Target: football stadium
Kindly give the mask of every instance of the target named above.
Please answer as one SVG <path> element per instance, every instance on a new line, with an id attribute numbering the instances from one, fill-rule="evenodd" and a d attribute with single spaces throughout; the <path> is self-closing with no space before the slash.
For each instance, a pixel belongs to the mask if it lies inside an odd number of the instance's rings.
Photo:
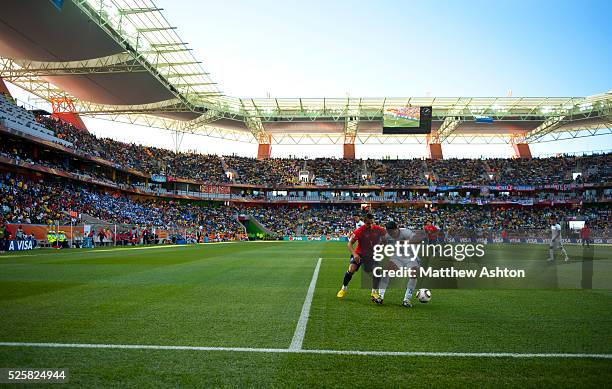
<path id="1" fill-rule="evenodd" d="M 452 2 L 319 3 L 158 1 L 148 0 L 5 0 L 0 6 L 0 385 L 53 383 L 83 387 L 607 387 L 612 381 L 612 77 L 610 3 L 594 1 L 578 10 L 561 1 L 550 11 L 558 24 L 520 17 L 532 43 L 517 37 L 486 47 L 506 27 L 488 21 L 481 4 L 466 2 L 462 14 L 451 13 Z M 552 5 L 510 2 L 490 6 L 509 19 L 531 7 L 542 9 Z M 444 29 L 445 21 L 462 27 L 449 35 L 409 33 L 412 25 Z M 575 24 L 575 40 L 549 39 L 565 23 Z M 467 49 L 450 50 L 468 30 L 480 39 Z M 350 28 L 344 38 L 334 37 L 328 24 Z M 337 85 L 318 72 L 317 61 L 337 78 Z M 432 82 L 439 94 L 410 87 Z M 260 41 L 261 31 L 273 31 L 269 42 Z M 343 94 L 344 75 L 354 89 Z M 376 97 L 353 97 L 355 89 Z M 564 47 L 562 56 L 553 56 L 554 47 Z M 292 71 L 299 60 L 311 65 Z M 348 68 L 335 64 L 344 55 Z M 265 93 L 266 82 L 278 82 Z M 522 55 L 530 65 L 517 65 Z M 216 35 L 207 32 L 223 25 Z"/>

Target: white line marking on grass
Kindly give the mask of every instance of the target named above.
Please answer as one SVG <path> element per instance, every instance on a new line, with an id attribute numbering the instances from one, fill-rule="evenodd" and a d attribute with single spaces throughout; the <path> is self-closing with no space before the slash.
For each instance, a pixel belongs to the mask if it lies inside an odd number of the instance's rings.
<path id="1" fill-rule="evenodd" d="M 171 248 L 180 248 L 189 247 L 189 245 L 179 245 L 176 244 L 172 245 L 150 246 L 140 247 L 136 246 L 126 247 L 116 247 L 105 249 L 95 249 L 88 252 L 96 252 L 117 251 L 140 250 L 160 249 Z"/>
<path id="2" fill-rule="evenodd" d="M 299 320 L 296 327 L 292 340 L 289 350 L 301 350 L 304 338 L 308 320 L 309 316 L 310 309 L 312 302 L 315 288 L 321 263 L 322 259 L 323 258 L 319 258 L 317 262 L 305 300 L 302 309 Z"/>
<path id="3" fill-rule="evenodd" d="M 612 359 L 612 354 L 553 353 L 518 353 L 496 352 L 432 352 L 372 351 L 338 350 L 297 349 L 285 348 L 256 348 L 234 347 L 216 347 L 157 345 L 119 344 L 89 344 L 67 343 L 38 343 L 16 342 L 0 342 L 0 347 L 58 348 L 110 349 L 160 350 L 214 351 L 231 352 L 274 353 L 324 354 L 335 355 L 391 356 L 414 356 L 437 357 L 480 358 L 565 358 Z"/>

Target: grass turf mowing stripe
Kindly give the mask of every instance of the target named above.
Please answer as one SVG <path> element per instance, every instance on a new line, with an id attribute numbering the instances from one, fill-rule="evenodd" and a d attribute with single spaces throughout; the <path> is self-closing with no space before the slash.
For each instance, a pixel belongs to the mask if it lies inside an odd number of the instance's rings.
<path id="1" fill-rule="evenodd" d="M 0 342 L 0 347 L 58 348 L 112 349 L 161 350 L 215 351 L 230 352 L 273 353 L 325 354 L 338 355 L 392 356 L 415 356 L 438 357 L 479 358 L 564 358 L 569 359 L 573 358 L 588 359 L 612 359 L 612 354 L 591 354 L 569 353 L 510 353 L 498 352 L 494 353 L 482 352 L 411 352 L 340 350 L 292 349 L 288 348 L 260 348 L 226 347 L 187 346 L 157 345 L 119 344 L 90 344 L 68 343 L 38 343 L 16 342 Z"/>
<path id="2" fill-rule="evenodd" d="M 301 312 L 300 317 L 293 336 L 291 344 L 289 348 L 292 350 L 301 350 L 306 330 L 308 319 L 313 298 L 315 288 L 321 264 L 322 258 L 318 258 L 309 287 Z"/>

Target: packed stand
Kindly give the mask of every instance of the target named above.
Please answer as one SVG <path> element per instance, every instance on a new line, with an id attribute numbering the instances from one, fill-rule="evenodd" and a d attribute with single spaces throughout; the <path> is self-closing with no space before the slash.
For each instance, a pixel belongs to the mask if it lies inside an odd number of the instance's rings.
<path id="1" fill-rule="evenodd" d="M 279 158 L 272 158 L 265 160 L 259 160 L 251 158 L 235 156 L 225 156 L 224 160 L 229 170 L 236 173 L 235 182 L 241 184 L 264 185 L 268 186 L 283 185 L 294 185 L 298 183 L 300 169 L 303 165 L 303 160 Z"/>
<path id="2" fill-rule="evenodd" d="M 100 138 L 76 128 L 71 125 L 47 116 L 38 116 L 36 120 L 54 132 L 56 138 L 70 142 L 75 150 L 116 163 L 123 168 L 130 168 L 150 174 L 160 174 L 212 183 L 230 183 L 225 171 L 236 172 L 234 183 L 268 186 L 287 186 L 299 184 L 299 172 L 304 169 L 309 171 L 311 182 L 321 186 L 369 185 L 402 186 L 435 184 L 440 185 L 485 184 L 539 185 L 579 182 L 612 182 L 612 154 L 579 157 L 573 156 L 563 156 L 548 158 L 518 159 L 465 159 L 427 160 L 426 165 L 420 159 L 390 160 L 359 160 L 324 158 L 309 160 L 285 158 L 274 158 L 266 160 L 234 156 L 222 157 L 197 153 L 178 153 L 164 149 L 120 142 L 107 138 Z M 571 174 L 577 171 L 583 176 L 575 180 Z"/>
<path id="3" fill-rule="evenodd" d="M 574 181 L 571 173 L 576 167 L 576 157 L 568 156 L 564 157 L 541 158 L 523 159 L 487 159 L 486 162 L 489 168 L 489 174 L 493 175 L 493 181 L 500 184 L 525 185 L 535 185 L 558 184 L 570 183 Z"/>
<path id="4" fill-rule="evenodd" d="M 584 182 L 591 183 L 612 182 L 612 153 L 600 155 L 596 154 L 577 158 L 578 170 L 583 175 L 582 179 Z"/>
<path id="5" fill-rule="evenodd" d="M 50 117 L 38 116 L 37 120 L 48 128 L 53 130 L 58 138 L 70 141 L 76 150 L 116 163 L 125 168 L 132 168 L 150 174 L 163 174 L 173 177 L 180 177 L 214 183 L 228 182 L 220 157 L 215 155 L 206 155 L 198 153 L 177 153 L 164 149 L 120 142 L 107 138 L 99 138 L 85 131 L 76 128 L 71 125 Z"/>
<path id="6" fill-rule="evenodd" d="M 371 183 L 375 185 L 382 185 L 390 187 L 397 187 L 419 185 L 428 185 L 429 181 L 426 175 L 424 167 L 424 161 L 417 159 L 385 159 L 381 160 L 368 160 L 368 165 L 371 176 Z"/>
<path id="7" fill-rule="evenodd" d="M 143 225 L 165 228 L 197 228 L 201 226 L 208 232 L 221 233 L 232 236 L 243 233 L 243 228 L 236 219 L 237 209 L 230 206 L 184 203 L 159 200 L 135 200 L 116 193 L 101 192 L 66 182 L 33 181 L 7 173 L 0 176 L 0 217 L 5 221 L 11 223 L 36 224 L 50 224 L 54 222 L 69 223 L 71 218 L 69 213 L 73 211 L 93 217 L 108 223 Z"/>
<path id="8" fill-rule="evenodd" d="M 501 207 L 457 205 L 437 208 L 386 206 L 376 207 L 371 210 L 377 221 L 382 224 L 390 220 L 396 220 L 400 225 L 415 229 L 421 229 L 428 220 L 451 233 L 460 233 L 482 231 L 496 231 L 505 230 L 518 232 L 536 230 L 545 233 L 548 229 L 549 218 L 554 215 L 561 220 L 575 216 L 585 217 L 593 230 L 600 230 L 609 237 L 612 227 L 610 223 L 612 212 L 608 207 L 584 208 L 578 211 L 570 208 L 550 207 Z M 355 229 L 352 215 L 361 211 L 358 206 L 323 206 L 305 207 L 301 206 L 251 207 L 242 211 L 252 215 L 276 235 L 281 236 L 301 235 L 322 236 L 346 236 Z"/>
<path id="9" fill-rule="evenodd" d="M 468 184 L 475 185 L 482 185 L 490 183 L 486 176 L 486 168 L 482 161 L 478 159 L 454 159 L 435 160 L 427 160 L 428 167 L 432 170 L 434 178 L 433 179 L 437 185 L 464 185 Z"/>
<path id="10" fill-rule="evenodd" d="M 308 169 L 315 179 L 319 179 L 323 181 L 325 185 L 331 186 L 348 185 L 363 185 L 368 183 L 367 172 L 364 168 L 364 161 L 356 159 L 317 158 L 308 161 Z"/>

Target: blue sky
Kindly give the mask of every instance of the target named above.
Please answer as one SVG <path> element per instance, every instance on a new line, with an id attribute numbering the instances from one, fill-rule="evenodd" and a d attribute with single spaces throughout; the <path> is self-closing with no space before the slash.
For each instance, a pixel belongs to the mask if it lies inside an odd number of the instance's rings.
<path id="1" fill-rule="evenodd" d="M 584 96 L 612 90 L 612 1 L 446 1 L 272 0 L 226 0 L 220 1 L 184 0 L 156 0 L 157 4 L 200 60 L 225 94 L 243 97 L 310 97 L 352 97 L 457 96 L 505 96 L 510 89 L 514 96 Z M 123 140 L 172 147 L 172 136 L 167 132 L 100 121 L 87 120 L 94 133 Z M 612 135 L 575 140 L 532 145 L 533 154 L 612 149 Z M 183 141 L 183 148 L 211 153 L 233 152 L 252 156 L 256 154 L 256 144 L 239 144 L 192 135 Z M 444 145 L 445 156 L 510 156 L 510 147 L 506 145 L 470 146 Z M 368 157 L 404 155 L 423 156 L 425 146 L 358 146 L 357 156 Z M 273 155 L 341 155 L 341 146 L 323 147 L 301 147 L 273 146 Z"/>
<path id="2" fill-rule="evenodd" d="M 515 96 L 584 96 L 612 89 L 612 1 L 389 1 L 311 0 L 307 1 L 237 0 L 213 1 L 184 0 L 178 1 L 158 1 L 171 22 L 179 27 L 179 34 L 188 42 L 225 93 L 237 96 L 265 96 L 268 92 L 274 97 L 310 97 L 357 96 L 420 96 L 430 93 L 435 96 L 504 96 L 510 88 Z"/>

